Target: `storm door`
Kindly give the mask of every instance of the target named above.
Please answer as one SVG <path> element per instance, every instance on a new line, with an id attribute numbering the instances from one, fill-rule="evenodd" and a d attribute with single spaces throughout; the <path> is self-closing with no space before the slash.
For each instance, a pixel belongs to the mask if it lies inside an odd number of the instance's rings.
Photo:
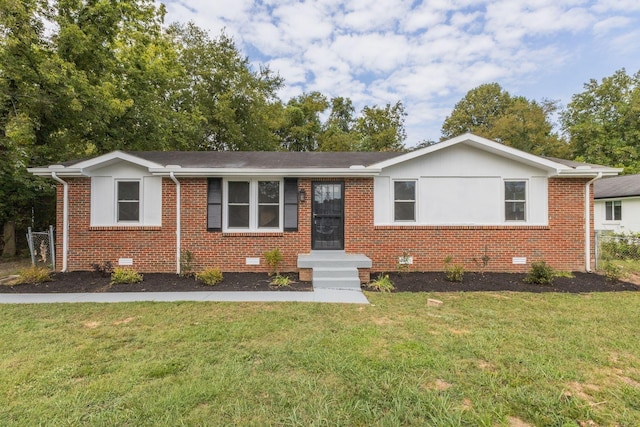
<path id="1" fill-rule="evenodd" d="M 313 182 L 312 185 L 313 201 L 312 212 L 312 249 L 317 250 L 340 250 L 344 249 L 344 183 Z"/>

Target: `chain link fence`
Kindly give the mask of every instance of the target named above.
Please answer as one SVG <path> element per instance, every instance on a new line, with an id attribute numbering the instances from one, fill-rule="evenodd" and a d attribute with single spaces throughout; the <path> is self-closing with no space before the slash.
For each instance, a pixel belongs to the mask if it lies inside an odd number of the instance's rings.
<path id="1" fill-rule="evenodd" d="M 638 262 L 640 267 L 640 234 L 620 234 L 609 232 L 596 232 L 596 269 L 603 269 L 608 262 L 622 261 L 628 263 Z"/>
<path id="2" fill-rule="evenodd" d="M 32 231 L 31 227 L 28 228 L 27 236 L 27 240 L 30 252 L 32 264 L 34 266 L 44 266 L 53 269 L 55 268 L 55 244 L 54 227 L 50 226 L 48 231 L 36 232 Z"/>

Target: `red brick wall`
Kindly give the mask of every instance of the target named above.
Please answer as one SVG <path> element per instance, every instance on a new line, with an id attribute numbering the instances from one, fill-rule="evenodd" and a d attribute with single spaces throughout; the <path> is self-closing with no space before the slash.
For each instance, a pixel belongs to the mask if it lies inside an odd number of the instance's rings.
<path id="1" fill-rule="evenodd" d="M 463 264 L 468 271 L 477 270 L 477 261 L 486 254 L 489 258 L 486 271 L 526 271 L 532 261 L 544 260 L 555 268 L 565 270 L 584 270 L 584 185 L 587 179 L 549 179 L 549 225 L 527 227 L 505 226 L 424 226 L 406 227 L 373 225 L 373 180 L 369 178 L 345 178 L 345 250 L 350 253 L 364 253 L 373 260 L 373 271 L 391 271 L 396 268 L 397 260 L 405 251 L 414 258 L 411 269 L 421 271 L 442 270 L 444 258 L 451 255 L 454 263 Z M 263 253 L 277 247 L 284 256 L 282 271 L 295 271 L 297 254 L 310 252 L 311 244 L 311 179 L 299 179 L 299 187 L 305 189 L 308 199 L 299 205 L 298 231 L 279 233 L 233 233 L 209 232 L 206 228 L 207 206 L 207 179 L 181 179 L 182 203 L 182 249 L 192 251 L 194 271 L 209 267 L 219 267 L 224 271 L 267 271 Z M 90 178 L 69 179 L 70 225 L 69 270 L 89 270 L 92 263 L 106 261 L 117 262 L 118 258 L 133 258 L 135 268 L 142 272 L 176 272 L 175 207 L 175 184 L 169 179 L 163 179 L 163 211 L 161 227 L 90 227 Z M 58 186 L 57 269 L 62 267 L 62 186 Z M 527 266 L 512 265 L 512 257 L 527 257 Z M 260 266 L 247 266 L 246 257 L 260 257 Z"/>

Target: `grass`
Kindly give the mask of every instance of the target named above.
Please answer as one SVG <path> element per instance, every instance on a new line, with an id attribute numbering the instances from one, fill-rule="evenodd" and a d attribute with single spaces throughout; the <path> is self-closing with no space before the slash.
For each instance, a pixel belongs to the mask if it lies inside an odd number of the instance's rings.
<path id="1" fill-rule="evenodd" d="M 31 267 L 31 260 L 27 258 L 14 258 L 4 259 L 0 258 L 0 278 L 5 277 L 11 275 L 16 275 L 21 270 Z"/>
<path id="2" fill-rule="evenodd" d="M 140 303 L 112 304 L 4 305 L 0 311 L 0 426 L 44 425 L 87 426 L 262 425 L 305 426 L 357 425 L 507 426 L 520 421 L 535 426 L 590 425 L 640 425 L 640 320 L 640 293 L 563 294 L 491 293 L 368 294 L 371 306 L 291 303 Z M 444 301 L 441 307 L 427 307 L 427 297 Z"/>

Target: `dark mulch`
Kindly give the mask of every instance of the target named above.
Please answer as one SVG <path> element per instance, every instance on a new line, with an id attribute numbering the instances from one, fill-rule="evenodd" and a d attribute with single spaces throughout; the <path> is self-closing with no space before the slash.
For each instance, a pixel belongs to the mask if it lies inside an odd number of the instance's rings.
<path id="1" fill-rule="evenodd" d="M 0 293 L 53 293 L 130 292 L 216 291 L 312 291 L 311 283 L 297 281 L 297 274 L 289 275 L 293 280 L 289 287 L 271 287 L 269 277 L 263 273 L 224 273 L 224 281 L 214 286 L 208 286 L 191 278 L 169 273 L 144 273 L 144 281 L 140 283 L 121 285 L 110 285 L 110 279 L 94 272 L 55 273 L 52 281 L 34 285 L 0 286 Z M 395 288 L 394 292 L 460 292 L 483 291 L 554 292 L 576 293 L 593 292 L 640 291 L 640 286 L 625 281 L 609 282 L 601 274 L 575 273 L 573 278 L 557 278 L 551 286 L 524 283 L 525 274 L 505 273 L 465 273 L 463 283 L 448 282 L 442 272 L 430 272 L 424 273 L 412 272 L 410 273 L 389 273 L 389 277 L 393 281 Z M 371 278 L 378 277 L 376 272 Z M 367 286 L 362 287 L 366 290 L 370 290 Z"/>
<path id="2" fill-rule="evenodd" d="M 312 291 L 311 283 L 297 281 L 297 275 L 291 275 L 292 281 L 289 286 L 279 287 L 270 285 L 271 278 L 266 273 L 223 273 L 224 280 L 214 286 L 210 286 L 198 281 L 191 277 L 183 277 L 169 273 L 149 273 L 143 274 L 143 282 L 131 284 L 110 284 L 110 278 L 95 272 L 70 272 L 53 274 L 52 281 L 36 284 L 24 284 L 12 286 L 0 286 L 0 293 L 83 293 L 106 292 L 174 292 L 197 291 Z"/>
<path id="3" fill-rule="evenodd" d="M 585 273 L 575 272 L 573 278 L 557 277 L 551 285 L 545 285 L 531 284 L 524 282 L 526 274 L 510 273 L 465 273 L 463 282 L 450 282 L 445 279 L 445 274 L 440 272 L 413 273 L 388 273 L 395 287 L 394 292 L 458 292 L 491 291 L 542 292 L 555 292 L 574 293 L 595 292 L 640 291 L 640 286 L 629 282 L 620 281 L 616 282 L 608 281 L 604 276 L 593 273 Z M 378 278 L 378 274 L 372 274 L 372 279 Z"/>

